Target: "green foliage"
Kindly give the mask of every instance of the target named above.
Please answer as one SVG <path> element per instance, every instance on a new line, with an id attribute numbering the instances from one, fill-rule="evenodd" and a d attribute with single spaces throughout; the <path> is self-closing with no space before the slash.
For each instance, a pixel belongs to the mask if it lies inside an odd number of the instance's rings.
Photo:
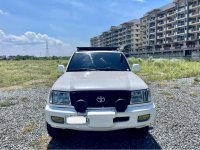
<path id="1" fill-rule="evenodd" d="M 68 62 L 68 58 L 62 59 L 52 58 L 45 60 L 16 60 L 4 61 L 0 61 L 0 88 L 5 88 L 15 86 L 32 86 L 51 85 L 56 80 L 58 76 L 57 67 L 60 63 L 66 66 Z M 143 78 L 146 82 L 153 81 L 171 80 L 174 79 L 190 77 L 200 77 L 200 62 L 193 62 L 189 61 L 172 59 L 173 60 L 161 59 L 148 59 L 146 60 L 142 59 L 130 58 L 129 61 L 130 65 L 135 64 L 141 64 L 141 70 L 137 74 Z"/>
<path id="2" fill-rule="evenodd" d="M 132 67 L 132 64 L 140 64 L 141 66 L 141 71 L 136 74 L 140 75 L 145 81 L 156 81 L 169 80 L 182 78 L 195 77 L 200 76 L 200 62 L 195 62 L 183 60 L 173 59 L 170 60 L 166 59 L 146 59 L 148 60 L 134 58 L 130 58 L 129 61 L 129 62 Z"/>
<path id="3" fill-rule="evenodd" d="M 62 59 L 58 60 L 24 60 L 4 61 L 0 61 L 0 88 L 3 88 L 13 86 L 29 86 L 36 85 L 34 86 L 41 85 L 49 85 L 53 83 L 57 78 L 58 75 L 57 70 L 57 66 L 60 64 L 67 64 L 68 60 L 67 59 L 63 60 Z"/>
<path id="4" fill-rule="evenodd" d="M 11 107 L 9 106 L 15 105 L 10 102 L 6 101 L 4 102 L 0 102 L 0 108 L 3 107 Z"/>

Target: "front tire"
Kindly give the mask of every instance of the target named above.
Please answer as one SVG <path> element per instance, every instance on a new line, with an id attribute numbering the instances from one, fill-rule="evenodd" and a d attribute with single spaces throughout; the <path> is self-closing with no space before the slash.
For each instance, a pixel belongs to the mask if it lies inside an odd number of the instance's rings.
<path id="1" fill-rule="evenodd" d="M 59 138 L 63 137 L 65 132 L 67 131 L 63 129 L 60 129 L 52 127 L 47 123 L 46 122 L 47 127 L 47 131 L 49 135 L 53 138 Z"/>
<path id="2" fill-rule="evenodd" d="M 146 137 L 149 133 L 149 126 L 147 126 L 145 127 L 136 129 L 132 129 L 132 133 L 136 135 L 137 137 L 142 138 L 146 138 Z"/>

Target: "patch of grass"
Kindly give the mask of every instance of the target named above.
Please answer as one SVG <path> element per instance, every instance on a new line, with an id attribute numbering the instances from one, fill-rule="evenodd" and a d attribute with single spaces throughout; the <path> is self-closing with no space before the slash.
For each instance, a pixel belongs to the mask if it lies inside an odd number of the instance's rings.
<path id="1" fill-rule="evenodd" d="M 171 87 L 174 89 L 181 89 L 181 87 L 177 84 L 176 84 Z"/>
<path id="2" fill-rule="evenodd" d="M 195 77 L 197 78 L 194 78 L 194 84 L 197 85 L 195 84 L 200 84 L 200 78 L 199 77 Z"/>
<path id="3" fill-rule="evenodd" d="M 0 108 L 3 107 L 9 107 L 15 104 L 8 101 L 4 101 L 6 102 L 0 102 Z"/>
<path id="4" fill-rule="evenodd" d="M 145 60 L 141 59 L 131 58 L 129 60 L 130 65 L 135 64 L 140 64 L 141 66 L 141 72 L 140 70 L 137 74 L 141 76 L 145 81 L 155 81 L 170 80 L 183 78 L 196 77 L 200 77 L 200 62 L 194 62 L 185 60 L 181 60 L 171 59 L 172 60 L 164 59 L 149 59 Z"/>
<path id="5" fill-rule="evenodd" d="M 26 87 L 39 86 L 43 85 L 44 86 L 48 86 L 53 84 L 59 75 L 57 71 L 57 67 L 59 64 L 63 64 L 66 66 L 68 62 L 68 59 L 64 60 L 63 59 L 59 60 L 30 60 L 8 61 L 0 61 L 0 90 L 10 90 L 18 88 Z M 170 80 L 182 78 L 193 77 L 200 77 L 200 62 L 194 62 L 183 60 L 178 60 L 174 59 L 170 60 L 164 59 L 146 59 L 148 60 L 143 59 L 129 58 L 128 60 L 131 66 L 134 64 L 141 64 L 141 70 L 137 74 L 143 79 L 147 82 Z M 194 81 L 199 83 L 199 78 Z"/>
<path id="6" fill-rule="evenodd" d="M 47 143 L 52 139 L 48 136 L 46 135 L 44 135 L 35 140 L 30 143 L 29 144 L 30 147 L 33 147 L 39 149 L 48 149 L 46 147 Z"/>
<path id="7" fill-rule="evenodd" d="M 16 98 L 14 97 L 8 97 L 7 100 L 14 100 Z"/>
<path id="8" fill-rule="evenodd" d="M 1 90 L 6 90 L 25 87 L 36 86 L 46 85 L 50 85 L 56 80 L 58 75 L 57 70 L 57 66 L 60 64 L 67 64 L 68 60 L 22 60 L 18 61 L 0 61 L 0 84 Z"/>
<path id="9" fill-rule="evenodd" d="M 160 94 L 164 95 L 167 99 L 171 99 L 169 100 L 175 99 L 174 95 L 168 92 L 164 91 L 160 93 Z"/>
<path id="10" fill-rule="evenodd" d="M 22 97 L 21 100 L 23 102 L 27 102 L 28 100 L 28 98 L 26 97 Z"/>
<path id="11" fill-rule="evenodd" d="M 36 126 L 35 122 L 31 122 L 26 125 L 26 126 L 21 129 L 22 134 L 23 133 L 27 133 L 33 131 L 36 127 Z"/>
<path id="12" fill-rule="evenodd" d="M 157 85 L 160 87 L 166 87 L 167 85 L 167 83 L 165 82 L 161 82 Z"/>

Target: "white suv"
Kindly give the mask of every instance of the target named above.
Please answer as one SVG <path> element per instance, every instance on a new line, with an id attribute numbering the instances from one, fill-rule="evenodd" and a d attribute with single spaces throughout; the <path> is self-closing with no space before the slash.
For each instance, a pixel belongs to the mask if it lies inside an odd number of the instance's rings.
<path id="1" fill-rule="evenodd" d="M 63 65 L 59 65 L 58 70 L 64 73 L 55 83 L 51 89 L 45 110 L 45 114 L 47 125 L 47 130 L 50 136 L 57 137 L 61 135 L 65 131 L 73 130 L 92 131 L 107 131 L 132 128 L 137 128 L 141 134 L 146 135 L 148 132 L 148 126 L 155 118 L 155 106 L 150 96 L 150 90 L 143 80 L 133 73 L 132 71 L 138 71 L 139 65 L 133 65 L 133 70 L 131 71 L 128 63 L 123 53 L 116 50 L 116 48 L 91 48 L 81 47 L 74 53 L 69 62 L 66 71 Z"/>

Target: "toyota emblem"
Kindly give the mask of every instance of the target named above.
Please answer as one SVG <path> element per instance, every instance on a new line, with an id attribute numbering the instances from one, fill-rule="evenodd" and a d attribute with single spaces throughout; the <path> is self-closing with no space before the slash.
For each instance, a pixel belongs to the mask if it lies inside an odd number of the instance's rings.
<path id="1" fill-rule="evenodd" d="M 106 97 L 100 96 L 96 98 L 97 102 L 100 103 L 104 103 L 106 99 L 104 98 Z"/>

